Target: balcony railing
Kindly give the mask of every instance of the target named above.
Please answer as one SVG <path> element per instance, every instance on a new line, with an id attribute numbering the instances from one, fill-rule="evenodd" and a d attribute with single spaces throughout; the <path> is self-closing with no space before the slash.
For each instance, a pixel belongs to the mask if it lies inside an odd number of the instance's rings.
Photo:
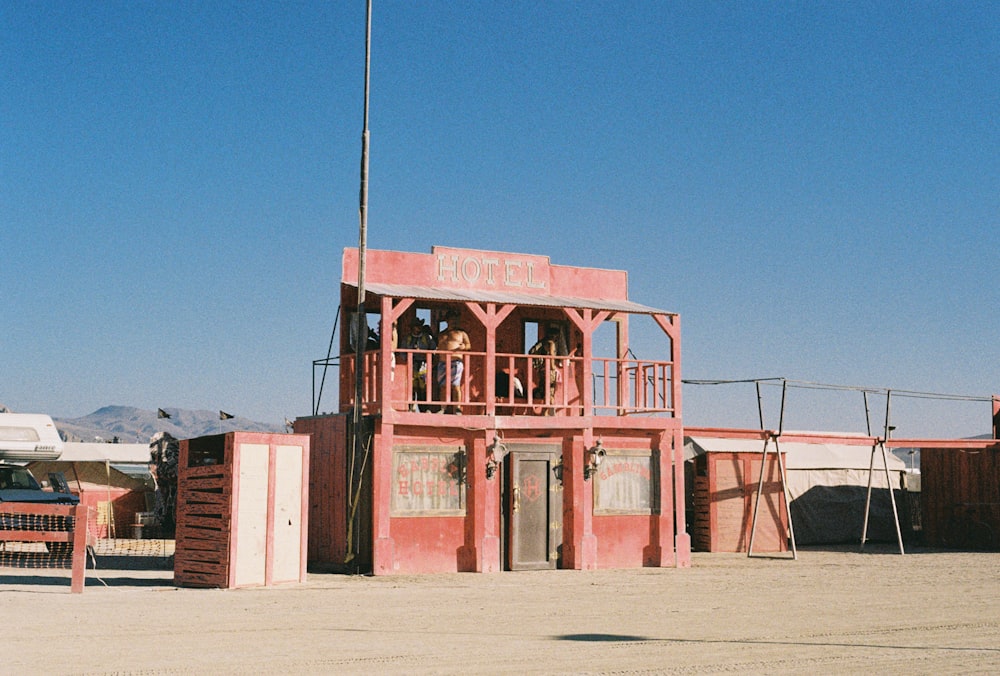
<path id="1" fill-rule="evenodd" d="M 383 362 L 380 351 L 364 352 L 362 394 L 365 414 L 375 414 L 387 407 L 398 411 L 437 412 L 459 412 L 467 414 L 508 415 L 552 415 L 571 416 L 594 415 L 624 416 L 642 414 L 675 416 L 674 364 L 669 361 L 656 361 L 515 354 L 495 354 L 492 382 L 487 382 L 487 354 L 483 352 L 448 353 L 444 351 L 397 349 L 392 360 L 388 396 L 383 391 Z M 347 354 L 334 361 L 322 360 L 314 362 L 314 367 L 335 365 L 339 360 L 340 410 L 348 410 L 354 406 L 354 354 Z M 459 372 L 459 391 L 440 385 Z"/>

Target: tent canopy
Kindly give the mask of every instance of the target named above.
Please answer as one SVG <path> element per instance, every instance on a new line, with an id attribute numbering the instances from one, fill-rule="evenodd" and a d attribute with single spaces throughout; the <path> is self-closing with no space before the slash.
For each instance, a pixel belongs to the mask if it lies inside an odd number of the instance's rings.
<path id="1" fill-rule="evenodd" d="M 62 453 L 58 459 L 64 462 L 91 462 L 95 461 L 117 463 L 150 463 L 150 449 L 148 444 L 124 443 L 70 442 L 66 442 Z"/>
<path id="2" fill-rule="evenodd" d="M 791 470 L 828 469 L 855 469 L 868 471 L 870 464 L 872 450 L 870 446 L 842 444 L 790 442 L 783 442 L 779 440 L 778 445 L 786 461 L 786 469 Z M 685 437 L 685 459 L 689 460 L 704 453 L 716 452 L 762 453 L 764 444 L 761 440 L 703 437 Z M 887 451 L 888 466 L 890 471 L 904 471 L 907 467 L 902 460 Z M 876 449 L 874 469 L 884 471 L 880 452 Z M 768 443 L 769 452 L 775 450 L 774 441 Z"/>
<path id="3" fill-rule="evenodd" d="M 870 541 L 892 541 L 896 535 L 885 470 L 878 447 L 872 464 L 872 447 L 867 445 L 825 443 L 783 442 L 779 440 L 778 446 L 785 460 L 791 519 L 798 545 L 857 542 L 861 538 L 868 483 L 879 493 L 870 502 L 871 516 L 867 536 Z M 685 460 L 691 460 L 702 454 L 718 452 L 761 454 L 764 447 L 763 440 L 731 438 L 691 436 L 685 438 Z M 903 461 L 887 451 L 887 462 L 893 488 L 897 491 L 906 466 Z M 776 449 L 772 440 L 768 445 L 769 452 Z M 745 478 L 750 482 L 756 482 L 757 476 Z"/>

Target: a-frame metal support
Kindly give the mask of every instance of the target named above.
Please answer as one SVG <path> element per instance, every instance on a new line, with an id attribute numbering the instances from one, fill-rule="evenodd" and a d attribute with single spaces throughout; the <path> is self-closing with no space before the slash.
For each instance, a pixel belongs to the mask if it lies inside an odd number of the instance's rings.
<path id="1" fill-rule="evenodd" d="M 785 508 L 788 519 L 788 536 L 793 560 L 797 560 L 797 552 L 791 513 L 786 471 L 780 448 L 779 441 L 782 431 L 785 406 L 785 397 L 788 383 L 783 381 L 780 416 L 779 417 L 779 428 L 777 433 L 765 431 L 760 392 L 760 383 L 756 382 L 758 401 L 758 410 L 761 430 L 766 433 L 762 453 L 760 474 L 757 493 L 754 506 L 748 550 L 748 557 L 752 557 L 756 529 L 760 503 L 763 494 L 764 480 L 767 464 L 769 441 L 773 439 L 779 470 Z"/>
<path id="2" fill-rule="evenodd" d="M 870 517 L 870 508 L 873 484 L 873 477 L 876 449 L 881 449 L 882 461 L 892 509 L 900 556 L 905 554 L 894 490 L 888 467 L 887 454 L 885 443 L 891 432 L 890 422 L 891 390 L 886 391 L 886 407 L 883 436 L 877 439 L 872 447 L 868 475 L 868 482 L 864 516 L 864 521 L 861 539 L 861 550 L 863 551 L 867 538 L 867 533 Z M 871 436 L 871 430 L 867 397 L 867 392 L 865 392 L 865 410 L 869 436 Z"/>

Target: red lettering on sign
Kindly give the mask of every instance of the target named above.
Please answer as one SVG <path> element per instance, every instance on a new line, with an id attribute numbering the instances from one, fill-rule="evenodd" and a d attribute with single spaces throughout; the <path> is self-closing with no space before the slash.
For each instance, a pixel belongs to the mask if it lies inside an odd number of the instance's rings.
<path id="1" fill-rule="evenodd" d="M 644 464 L 636 462 L 619 461 L 606 464 L 598 476 L 603 480 L 608 479 L 613 476 L 623 473 L 634 474 L 642 477 L 647 480 L 651 479 L 651 472 L 649 467 Z"/>

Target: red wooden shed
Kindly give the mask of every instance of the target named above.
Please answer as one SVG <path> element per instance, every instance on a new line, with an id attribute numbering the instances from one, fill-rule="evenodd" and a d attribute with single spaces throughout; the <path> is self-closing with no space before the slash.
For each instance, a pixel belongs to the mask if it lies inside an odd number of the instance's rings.
<path id="1" fill-rule="evenodd" d="M 788 550 L 788 513 L 783 494 L 779 463 L 775 453 L 768 455 L 761 501 L 757 500 L 763 454 L 757 452 L 706 452 L 693 458 L 693 546 L 696 551 L 717 552 L 748 552 L 753 538 L 753 552 L 783 552 Z M 755 508 L 757 513 L 757 524 L 754 530 L 753 523 Z"/>
<path id="2" fill-rule="evenodd" d="M 324 377 L 316 377 L 313 415 L 295 420 L 295 432 L 312 434 L 310 490 L 310 564 L 379 574 L 560 568 L 579 569 L 690 565 L 690 540 L 685 531 L 679 316 L 629 301 L 625 271 L 554 265 L 546 256 L 436 247 L 428 254 L 368 250 L 363 317 L 357 317 L 359 250 L 346 249 L 343 257 L 339 357 L 315 362 L 318 373 L 339 365 L 337 412 L 320 414 Z M 636 359 L 629 350 L 632 321 L 645 321 L 663 340 L 663 353 L 656 359 Z M 354 334 L 368 342 L 361 367 L 361 445 L 352 443 L 353 411 L 356 388 Z M 466 350 L 402 340 L 423 333 L 423 325 L 437 339 L 448 329 L 461 328 L 470 340 Z M 530 347 L 547 337 L 553 349 L 529 355 Z"/>
<path id="3" fill-rule="evenodd" d="M 969 550 L 1000 551 L 1000 440 L 955 440 L 950 442 L 924 443 L 920 447 L 921 491 L 921 517 L 925 541 L 928 545 Z"/>

